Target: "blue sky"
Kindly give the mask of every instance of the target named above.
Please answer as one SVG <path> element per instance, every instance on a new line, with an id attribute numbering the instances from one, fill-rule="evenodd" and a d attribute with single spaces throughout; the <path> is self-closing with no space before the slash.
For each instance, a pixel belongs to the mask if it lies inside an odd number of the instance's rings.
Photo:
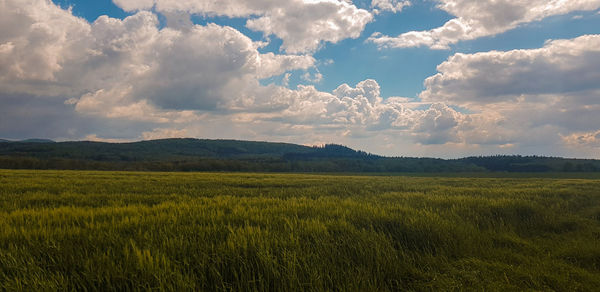
<path id="1" fill-rule="evenodd" d="M 17 29 L 4 22 L 0 30 L 0 61 L 5 60 L 0 86 L 4 118 L 0 118 L 0 138 L 18 139 L 36 137 L 64 140 L 91 140 L 124 141 L 181 136 L 279 141 L 307 144 L 339 143 L 381 154 L 447 157 L 500 154 L 530 154 L 596 158 L 600 144 L 599 92 L 598 41 L 600 30 L 600 0 L 564 2 L 535 0 L 527 4 L 516 1 L 431 0 L 427 1 L 369 0 L 355 1 L 329 0 L 287 0 L 278 2 L 229 0 L 221 2 L 194 0 L 174 2 L 159 0 L 36 0 L 29 4 L 9 0 L 3 16 L 28 29 Z M 27 111 L 36 112 L 36 117 L 27 116 Z"/>

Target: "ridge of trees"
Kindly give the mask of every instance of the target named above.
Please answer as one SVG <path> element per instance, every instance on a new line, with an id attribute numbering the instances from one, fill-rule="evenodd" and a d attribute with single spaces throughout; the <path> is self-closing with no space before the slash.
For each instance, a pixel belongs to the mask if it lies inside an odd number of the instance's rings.
<path id="1" fill-rule="evenodd" d="M 509 155 L 477 156 L 454 159 L 396 157 L 386 157 L 352 149 L 343 145 L 329 144 L 318 146 L 306 146 L 286 143 L 180 138 L 182 139 L 165 139 L 126 143 L 83 142 L 53 142 L 33 141 L 0 143 L 0 168 L 13 169 L 62 169 L 85 170 L 128 170 L 151 171 L 248 171 L 271 172 L 491 172 L 600 172 L 600 160 L 584 159 L 570 159 L 555 157 Z"/>

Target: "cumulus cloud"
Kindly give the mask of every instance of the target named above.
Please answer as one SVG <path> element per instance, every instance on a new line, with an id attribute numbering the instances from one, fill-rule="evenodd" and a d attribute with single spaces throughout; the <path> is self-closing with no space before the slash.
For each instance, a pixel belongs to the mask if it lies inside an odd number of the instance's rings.
<path id="1" fill-rule="evenodd" d="M 211 1 L 195 0 L 176 1 L 166 0 L 142 1 L 114 0 L 115 4 L 128 11 L 146 10 L 154 7 L 157 11 L 168 15 L 174 12 L 183 12 L 208 16 L 245 17 L 249 18 L 246 25 L 250 29 L 262 32 L 266 35 L 274 35 L 283 40 L 282 49 L 290 53 L 299 53 L 316 51 L 325 42 L 335 43 L 346 38 L 357 38 L 363 30 L 366 24 L 372 20 L 372 16 L 368 11 L 358 8 L 349 1 L 333 0 L 260 0 L 256 1 L 234 0 Z"/>
<path id="2" fill-rule="evenodd" d="M 293 70 L 306 69 L 314 67 L 316 60 L 311 56 L 305 55 L 301 56 L 293 55 L 276 55 L 272 53 L 261 54 L 257 61 L 257 76 L 262 79 L 280 75 L 286 72 Z"/>
<path id="3" fill-rule="evenodd" d="M 238 116 L 246 122 L 255 121 L 275 121 L 288 130 L 298 131 L 298 127 L 304 128 L 309 127 L 314 131 L 318 129 L 328 129 L 332 131 L 343 131 L 343 135 L 350 135 L 362 137 L 374 136 L 381 132 L 394 132 L 424 144 L 441 144 L 463 140 L 463 131 L 471 120 L 467 115 L 462 114 L 442 103 L 428 104 L 416 103 L 406 98 L 393 98 L 383 99 L 380 94 L 380 85 L 374 80 L 368 79 L 360 82 L 354 87 L 343 83 L 331 93 L 322 92 L 311 86 L 300 86 L 294 90 L 282 88 L 266 102 L 272 103 L 274 98 L 279 98 L 279 110 L 270 112 L 246 107 L 246 114 Z M 254 100 L 253 107 L 264 108 L 268 106 L 261 105 L 259 100 Z"/>
<path id="4" fill-rule="evenodd" d="M 375 14 L 379 14 L 379 13 L 388 11 L 393 13 L 397 13 L 402 11 L 405 7 L 411 6 L 413 4 L 409 1 L 405 0 L 372 0 L 371 5 Z"/>
<path id="5" fill-rule="evenodd" d="M 125 99 L 137 101 L 144 99 L 163 109 L 182 110 L 186 109 L 199 110 L 215 110 L 235 97 L 230 90 L 248 90 L 258 86 L 258 79 L 279 75 L 291 70 L 306 69 L 314 66 L 314 58 L 308 56 L 276 55 L 272 53 L 260 54 L 255 43 L 235 29 L 211 24 L 204 26 L 193 26 L 186 30 L 176 30 L 168 28 L 160 30 L 156 29 L 156 17 L 148 12 L 141 12 L 122 21 L 112 19 L 109 27 L 100 26 L 100 18 L 92 27 L 108 34 L 101 39 L 115 39 L 124 38 L 122 42 L 137 44 L 138 47 L 123 49 L 127 55 L 129 60 L 133 60 L 124 71 L 130 73 L 122 78 L 123 87 L 131 87 Z M 137 30 L 132 28 L 131 22 L 140 24 L 140 30 L 146 33 L 143 40 L 131 39 Z M 142 21 L 137 19 L 148 17 L 153 19 Z M 127 33 L 122 32 L 127 28 Z"/>
<path id="6" fill-rule="evenodd" d="M 437 66 L 438 73 L 426 79 L 425 83 L 426 90 L 422 92 L 420 96 L 423 100 L 431 102 L 448 102 L 472 107 L 476 106 L 483 107 L 487 106 L 491 103 L 526 101 L 527 98 L 535 98 L 541 95 L 547 95 L 546 100 L 553 98 L 549 95 L 594 89 L 600 89 L 600 70 L 600 35 L 586 35 L 570 40 L 558 40 L 548 41 L 543 48 L 538 49 L 503 51 L 494 51 L 471 54 L 465 54 L 459 53 L 452 56 L 446 61 Z M 591 100 L 581 101 L 589 104 Z"/>
<path id="7" fill-rule="evenodd" d="M 569 145 L 575 146 L 579 147 L 580 146 L 597 148 L 600 147 L 600 130 L 597 131 L 584 133 L 575 133 L 567 136 L 563 136 L 563 141 Z"/>
<path id="8" fill-rule="evenodd" d="M 81 45 L 86 42 L 89 36 L 90 28 L 86 21 L 75 17 L 69 12 L 61 9 L 48 1 L 9 1 L 1 1 L 0 19 L 0 80 L 4 91 L 20 92 L 31 89 L 30 83 L 48 84 L 53 83 L 53 88 L 45 88 L 45 90 L 69 90 L 57 81 L 65 63 L 76 62 L 84 57 L 86 47 Z"/>
<path id="9" fill-rule="evenodd" d="M 548 41 L 543 48 L 537 49 L 487 52 L 471 54 L 456 54 L 437 67 L 438 73 L 426 79 L 425 84 L 426 89 L 419 95 L 424 102 L 433 103 L 439 102 L 459 106 L 468 109 L 474 113 L 468 115 L 470 119 L 480 118 L 470 131 L 465 132 L 465 141 L 480 143 L 479 137 L 487 137 L 487 141 L 498 144 L 519 142 L 552 143 L 556 144 L 562 140 L 568 141 L 572 146 L 577 142 L 593 141 L 591 134 L 575 134 L 596 132 L 600 119 L 598 113 L 600 109 L 600 71 L 600 35 L 586 35 L 574 39 Z"/>
<path id="10" fill-rule="evenodd" d="M 48 96 L 65 96 L 67 106 L 72 104 L 77 112 L 107 117 L 160 122 L 179 120 L 183 117 L 191 118 L 188 110 L 214 110 L 236 98 L 234 90 L 246 90 L 251 92 L 260 87 L 258 80 L 285 73 L 291 70 L 303 70 L 313 67 L 315 62 L 314 57 L 303 55 L 279 55 L 271 53 L 262 54 L 257 51 L 259 45 L 235 29 L 214 24 L 189 26 L 184 29 L 158 28 L 158 19 L 153 13 L 142 11 L 122 20 L 102 16 L 91 24 L 45 0 L 30 1 L 26 3 L 14 0 L 4 2 L 0 19 L 9 21 L 6 27 L 14 26 L 14 30 L 2 30 L 0 37 L 0 87 L 3 91 Z"/>
<path id="11" fill-rule="evenodd" d="M 348 38 L 355 38 L 359 37 L 366 24 L 372 20 L 370 13 L 365 10 L 359 9 L 354 6 L 343 1 L 329 1 L 303 2 L 294 1 L 292 5 L 283 9 L 273 9 L 260 18 L 248 20 L 247 27 L 254 30 L 263 32 L 268 35 L 275 35 L 283 40 L 282 48 L 287 52 L 294 53 L 317 50 L 322 42 L 336 43 L 341 40 Z"/>
<path id="12" fill-rule="evenodd" d="M 470 40 L 482 37 L 495 35 L 513 29 L 522 24 L 541 20 L 549 16 L 566 14 L 575 11 L 592 11 L 600 8 L 600 0 L 575 0 L 571 1 L 557 0 L 538 0 L 526 1 L 504 0 L 500 1 L 494 0 L 475 1 L 465 0 L 437 0 L 439 9 L 443 10 L 456 17 L 450 20 L 440 27 L 425 31 L 410 31 L 395 37 L 375 33 L 368 40 L 383 48 L 398 48 L 427 46 L 433 49 L 448 49 L 450 45 L 463 40 Z"/>

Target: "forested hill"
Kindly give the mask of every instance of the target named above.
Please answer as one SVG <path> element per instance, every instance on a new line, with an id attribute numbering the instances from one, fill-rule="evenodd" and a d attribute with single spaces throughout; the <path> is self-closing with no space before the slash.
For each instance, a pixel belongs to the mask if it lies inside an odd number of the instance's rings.
<path id="1" fill-rule="evenodd" d="M 451 160 L 427 158 L 385 157 L 354 150 L 344 146 L 331 144 L 320 147 L 313 147 L 284 143 L 260 142 L 229 140 L 183 139 L 167 139 L 125 143 L 81 142 L 55 142 L 47 140 L 35 139 L 15 142 L 0 140 L 0 168 L 19 169 L 81 169 L 114 170 L 187 171 L 252 171 L 281 172 L 478 172 L 497 171 L 520 172 L 585 172 L 600 171 L 600 160 L 569 159 L 531 156 L 505 156 L 473 157 Z"/>
<path id="2" fill-rule="evenodd" d="M 52 142 L 44 143 L 37 139 L 14 142 L 0 143 L 0 156 L 26 156 L 44 159 L 51 158 L 57 158 L 78 159 L 100 161 L 171 161 L 183 159 L 196 158 L 240 159 L 251 158 L 280 158 L 284 156 L 305 157 L 317 156 L 322 157 L 364 157 L 372 155 L 360 151 L 356 151 L 342 145 L 326 145 L 322 147 L 311 147 L 286 143 L 259 142 L 232 140 L 187 139 L 165 139 L 126 143 L 112 143 L 81 141 L 77 142 Z"/>

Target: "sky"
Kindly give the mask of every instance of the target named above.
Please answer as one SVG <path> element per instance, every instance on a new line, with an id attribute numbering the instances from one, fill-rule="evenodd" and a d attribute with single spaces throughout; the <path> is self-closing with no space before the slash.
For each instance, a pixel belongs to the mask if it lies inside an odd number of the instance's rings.
<path id="1" fill-rule="evenodd" d="M 46 138 L 61 141 L 81 140 L 119 142 L 182 137 L 287 142 L 308 145 L 335 143 L 382 155 L 454 158 L 467 156 L 508 154 L 600 158 L 600 0 L 188 0 L 0 0 L 0 139 Z"/>

